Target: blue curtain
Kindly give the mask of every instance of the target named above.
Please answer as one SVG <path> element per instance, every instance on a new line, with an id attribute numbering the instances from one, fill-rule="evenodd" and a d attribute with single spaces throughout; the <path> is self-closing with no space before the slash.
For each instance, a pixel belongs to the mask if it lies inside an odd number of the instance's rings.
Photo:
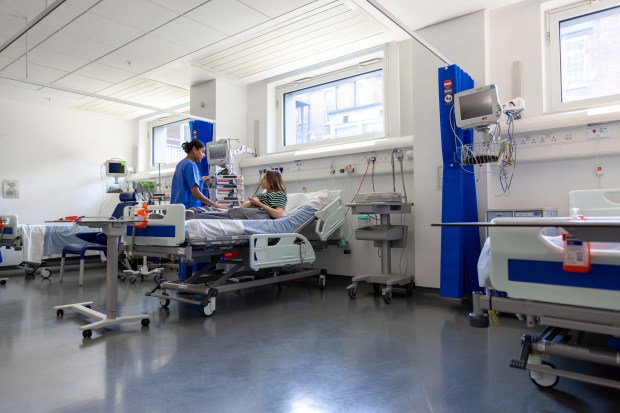
<path id="1" fill-rule="evenodd" d="M 213 137 L 214 125 L 208 122 L 199 120 L 194 120 L 189 122 L 190 129 L 192 134 L 192 139 L 198 139 L 206 145 L 207 143 L 212 141 Z M 207 176 L 209 173 L 209 167 L 208 162 L 206 156 L 198 165 L 199 171 L 201 176 Z M 210 198 L 208 189 L 205 185 L 202 189 L 203 194 L 208 198 Z"/>
<path id="2" fill-rule="evenodd" d="M 440 125 L 443 164 L 442 203 L 442 222 L 478 222 L 475 180 L 472 165 L 462 167 L 454 157 L 458 149 L 452 128 L 453 126 L 462 143 L 473 144 L 473 130 L 460 130 L 454 123 L 454 93 L 473 88 L 473 79 L 456 64 L 438 69 Z M 480 252 L 480 240 L 478 227 L 442 227 L 441 242 L 440 296 L 458 299 L 481 289 L 478 285 L 477 263 Z"/>

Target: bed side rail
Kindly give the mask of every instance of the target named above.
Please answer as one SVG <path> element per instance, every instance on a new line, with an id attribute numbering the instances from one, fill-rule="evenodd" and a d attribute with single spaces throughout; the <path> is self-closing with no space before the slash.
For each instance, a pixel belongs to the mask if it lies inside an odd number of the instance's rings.
<path id="1" fill-rule="evenodd" d="M 336 231 L 343 225 L 345 219 L 343 206 L 339 191 L 330 191 L 330 195 L 335 198 L 324 208 L 316 213 L 317 221 L 315 227 L 315 232 L 321 241 L 325 241 Z"/>
<path id="2" fill-rule="evenodd" d="M 254 270 L 306 263 L 313 263 L 316 258 L 314 251 L 308 239 L 304 235 L 293 233 L 285 234 L 256 234 L 250 236 L 249 261 L 250 268 Z"/>
<path id="3" fill-rule="evenodd" d="M 144 228 L 135 228 L 135 239 L 132 233 L 134 229 L 132 225 L 128 226 L 123 236 L 123 242 L 126 244 L 145 245 L 168 246 L 175 246 L 185 242 L 185 207 L 181 204 L 171 204 L 169 205 L 148 205 L 149 217 L 147 226 Z M 124 216 L 132 216 L 135 210 L 141 208 L 141 206 L 125 207 Z"/>
<path id="4" fill-rule="evenodd" d="M 569 215 L 572 209 L 577 209 L 579 215 L 590 216 L 620 216 L 620 188 L 612 188 L 608 189 L 573 190 L 569 192 Z"/>

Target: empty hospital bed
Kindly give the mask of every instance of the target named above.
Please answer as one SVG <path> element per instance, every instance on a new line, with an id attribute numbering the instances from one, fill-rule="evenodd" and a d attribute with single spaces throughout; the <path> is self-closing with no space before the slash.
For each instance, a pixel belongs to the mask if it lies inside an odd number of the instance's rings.
<path id="1" fill-rule="evenodd" d="M 18 216 L 14 214 L 0 215 L 3 222 L 0 232 L 0 247 L 10 248 L 23 253 L 23 261 L 18 265 L 29 275 L 33 275 L 38 272 L 43 278 L 50 278 L 51 272 L 47 265 L 47 258 L 60 255 L 64 246 L 68 244 L 79 244 L 88 245 L 89 243 L 79 238 L 78 234 L 89 232 L 100 232 L 96 229 L 78 227 L 71 225 L 29 225 L 19 224 Z"/>
<path id="2" fill-rule="evenodd" d="M 312 276 L 319 276 L 319 287 L 324 288 L 326 272 L 309 267 L 315 260 L 315 247 L 326 245 L 329 240 L 340 240 L 340 227 L 344 222 L 344 210 L 339 191 L 320 191 L 312 194 L 289 194 L 285 214 L 282 218 L 270 220 L 212 220 L 196 219 L 185 221 L 184 205 L 149 206 L 149 219 L 146 227 L 140 229 L 129 226 L 123 238 L 123 248 L 135 256 L 143 256 L 178 259 L 180 268 L 184 270 L 186 278 L 174 281 L 158 280 L 157 286 L 146 295 L 159 298 L 162 306 L 167 307 L 171 300 L 199 305 L 205 315 L 209 316 L 215 311 L 217 294 Z M 201 296 L 197 298 L 188 295 L 170 295 L 167 291 L 176 291 Z M 194 272 L 194 264 L 205 265 Z M 133 209 L 127 209 L 126 215 L 134 214 Z"/>
<path id="3" fill-rule="evenodd" d="M 531 380 L 540 387 L 553 387 L 561 376 L 620 389 L 620 382 L 614 377 L 604 377 L 558 369 L 550 363 L 542 360 L 541 355 L 567 358 L 616 367 L 620 365 L 619 339 L 620 335 L 620 201 L 620 189 L 573 191 L 569 194 L 569 209 L 586 218 L 540 218 L 534 219 L 514 218 L 497 218 L 489 225 L 490 261 L 487 284 L 493 293 L 485 295 L 473 293 L 473 311 L 470 315 L 470 326 L 487 328 L 489 321 L 486 311 L 518 314 L 526 320 L 528 327 L 545 326 L 544 331 L 538 335 L 526 334 L 521 338 L 521 354 L 510 362 L 511 367 L 529 370 Z M 583 241 L 590 241 L 591 269 L 584 273 L 563 271 L 563 243 L 561 238 L 544 236 L 543 227 L 559 227 Z M 602 340 L 595 344 L 582 341 L 587 332 Z"/>

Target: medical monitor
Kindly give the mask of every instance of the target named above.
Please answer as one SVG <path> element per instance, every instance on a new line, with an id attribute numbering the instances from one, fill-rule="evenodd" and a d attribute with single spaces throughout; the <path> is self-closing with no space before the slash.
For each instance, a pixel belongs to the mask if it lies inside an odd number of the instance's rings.
<path id="1" fill-rule="evenodd" d="M 116 178 L 123 177 L 127 176 L 127 166 L 126 161 L 117 159 L 112 159 L 105 162 L 105 166 L 106 176 Z"/>
<path id="2" fill-rule="evenodd" d="M 498 122 L 502 114 L 502 108 L 496 86 L 493 84 L 459 92 L 454 97 L 456 125 L 461 129 L 482 128 Z"/>
<path id="3" fill-rule="evenodd" d="M 221 140 L 217 141 L 213 141 L 206 144 L 206 152 L 207 160 L 210 165 L 225 165 L 230 163 L 230 155 L 228 141 Z"/>

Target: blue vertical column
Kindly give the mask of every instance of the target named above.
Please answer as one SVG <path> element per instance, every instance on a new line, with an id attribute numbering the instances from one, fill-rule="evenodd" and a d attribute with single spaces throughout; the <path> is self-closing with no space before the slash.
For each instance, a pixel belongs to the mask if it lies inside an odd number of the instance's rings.
<path id="1" fill-rule="evenodd" d="M 442 189 L 442 222 L 474 222 L 478 221 L 474 166 L 460 166 L 457 153 L 460 149 L 455 133 L 464 145 L 473 144 L 473 130 L 462 130 L 456 126 L 454 118 L 454 93 L 473 88 L 473 79 L 464 71 L 456 65 L 438 68 L 440 126 L 443 166 Z M 474 291 L 478 291 L 477 263 L 480 252 L 480 240 L 478 227 L 441 227 L 441 242 L 440 296 L 459 299 Z"/>
<path id="2" fill-rule="evenodd" d="M 213 140 L 213 135 L 214 125 L 208 122 L 199 120 L 194 120 L 189 122 L 190 129 L 192 134 L 192 139 L 197 139 L 201 141 L 205 145 Z M 198 165 L 199 172 L 201 176 L 209 176 L 209 166 L 206 156 Z M 210 198 L 208 189 L 206 185 L 200 191 L 208 198 Z"/>

